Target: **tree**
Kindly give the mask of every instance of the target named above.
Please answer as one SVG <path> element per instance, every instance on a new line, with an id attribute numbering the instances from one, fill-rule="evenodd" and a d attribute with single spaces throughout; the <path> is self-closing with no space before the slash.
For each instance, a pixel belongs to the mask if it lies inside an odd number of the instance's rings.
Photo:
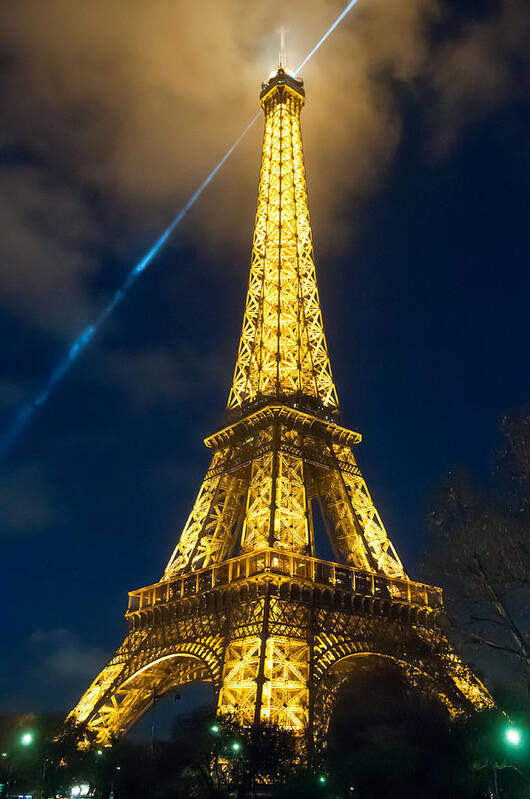
<path id="1" fill-rule="evenodd" d="M 242 796 L 251 791 L 258 784 L 267 784 L 283 781 L 289 772 L 297 755 L 295 738 L 287 731 L 275 724 L 263 722 L 251 727 L 243 727 L 236 721 L 228 717 L 201 717 L 193 716 L 179 722 L 172 742 L 184 759 L 183 778 L 189 780 L 189 796 L 219 797 L 229 795 Z"/>
<path id="2" fill-rule="evenodd" d="M 438 799 L 530 799 L 528 776 L 530 716 L 521 713 L 513 726 L 521 731 L 521 745 L 511 747 L 506 737 L 507 718 L 500 710 L 490 710 L 452 719 L 436 697 L 411 684 L 406 673 L 397 663 L 382 658 L 364 657 L 359 659 L 339 690 L 336 710 L 331 722 L 327 749 L 317 767 L 298 769 L 275 790 L 274 799 L 367 799 L 425 797 Z"/>
<path id="3" fill-rule="evenodd" d="M 22 713 L 24 714 L 7 714 L 0 717 L 0 747 L 2 755 L 2 770 L 0 782 L 5 786 L 0 796 L 13 792 L 38 794 L 45 793 L 50 770 L 54 760 L 55 745 L 53 739 L 61 727 L 62 717 L 51 714 Z"/>
<path id="4" fill-rule="evenodd" d="M 464 643 L 473 643 L 483 651 L 494 650 L 521 668 L 528 687 L 530 679 L 530 498 L 530 410 L 504 417 L 500 427 L 505 440 L 496 457 L 496 467 L 489 486 L 481 486 L 465 474 L 451 475 L 441 490 L 430 515 L 431 527 L 430 551 L 427 560 L 427 566 L 434 582 L 441 580 L 445 590 L 446 608 L 453 632 Z"/>
<path id="5" fill-rule="evenodd" d="M 342 787 L 342 797 L 350 796 L 354 799 L 378 799 L 383 796 L 407 799 L 411 796 L 428 796 L 434 799 L 470 799 L 481 794 L 474 791 L 474 779 L 464 750 L 460 745 L 458 724 L 451 725 L 447 711 L 435 697 L 412 687 L 404 672 L 397 664 L 381 659 L 379 663 L 368 658 L 359 663 L 351 677 L 342 689 L 330 729 L 328 759 L 330 772 Z"/>
<path id="6" fill-rule="evenodd" d="M 487 795 L 495 799 L 530 799 L 530 778 L 528 774 L 529 748 L 530 714 L 521 712 L 520 708 L 510 712 L 511 722 L 504 713 L 496 708 L 474 715 L 462 725 L 460 738 L 477 785 L 487 785 L 489 790 Z M 518 736 L 515 740 L 508 736 L 508 731 L 515 731 Z"/>

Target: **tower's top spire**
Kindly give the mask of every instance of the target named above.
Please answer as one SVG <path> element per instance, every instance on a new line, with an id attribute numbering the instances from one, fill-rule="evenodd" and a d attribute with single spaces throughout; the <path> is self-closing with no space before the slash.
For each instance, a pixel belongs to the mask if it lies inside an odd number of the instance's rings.
<path id="1" fill-rule="evenodd" d="M 280 26 L 280 40 L 279 63 L 279 67 L 286 68 L 286 57 L 285 34 L 286 32 L 284 26 Z"/>
<path id="2" fill-rule="evenodd" d="M 238 355 L 228 408 L 244 412 L 271 401 L 292 404 L 327 415 L 338 408 L 324 333 L 316 280 L 300 126 L 300 112 L 306 99 L 303 82 L 281 65 L 261 86 L 260 101 L 265 113 L 265 126 L 248 294 Z"/>

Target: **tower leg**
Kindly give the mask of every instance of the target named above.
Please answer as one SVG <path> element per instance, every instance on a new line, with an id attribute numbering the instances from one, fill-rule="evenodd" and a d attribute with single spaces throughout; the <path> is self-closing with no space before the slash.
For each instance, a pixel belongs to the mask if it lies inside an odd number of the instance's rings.
<path id="1" fill-rule="evenodd" d="M 263 584 L 263 596 L 251 603 L 244 611 L 247 619 L 253 618 L 256 634 L 231 641 L 226 650 L 218 709 L 219 713 L 234 716 L 242 723 L 250 726 L 262 723 L 274 723 L 297 734 L 303 734 L 307 727 L 309 700 L 309 680 L 310 646 L 306 639 L 305 621 L 292 603 L 277 596 L 277 587 L 270 583 L 266 588 Z"/>

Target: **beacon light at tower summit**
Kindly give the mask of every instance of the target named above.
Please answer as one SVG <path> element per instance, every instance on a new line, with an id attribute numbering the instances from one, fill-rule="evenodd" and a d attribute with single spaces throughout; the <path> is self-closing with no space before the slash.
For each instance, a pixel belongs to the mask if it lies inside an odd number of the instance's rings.
<path id="1" fill-rule="evenodd" d="M 451 649 L 437 623 L 442 604 L 441 589 L 409 580 L 373 501 L 354 454 L 362 436 L 339 424 L 339 404 L 329 357 L 317 285 L 300 124 L 305 98 L 304 82 L 281 67 L 261 86 L 260 101 L 265 120 L 257 205 L 242 330 L 223 427 L 204 440 L 212 458 L 188 518 L 161 578 L 156 583 L 130 592 L 127 612 L 128 632 L 123 643 L 79 701 L 67 720 L 87 743 L 108 744 L 127 731 L 151 705 L 155 686 L 157 697 L 185 683 L 204 680 L 213 683 L 218 713 L 248 726 L 271 722 L 307 738 L 308 746 L 322 747 L 340 687 L 360 655 L 392 659 L 403 666 L 413 685 L 419 675 L 452 714 L 492 704 L 487 691 Z M 316 550 L 313 513 L 318 506 L 335 560 L 323 561 Z M 222 727 L 215 723 L 208 728 L 214 736 Z M 229 748 L 236 754 L 240 745 L 236 740 Z"/>

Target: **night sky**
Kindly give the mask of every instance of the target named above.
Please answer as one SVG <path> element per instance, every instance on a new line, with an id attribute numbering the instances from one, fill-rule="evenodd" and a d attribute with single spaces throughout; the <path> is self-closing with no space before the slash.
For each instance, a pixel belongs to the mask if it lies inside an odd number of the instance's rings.
<path id="1" fill-rule="evenodd" d="M 525 3 L 449 3 L 359 0 L 359 5 L 304 71 L 308 104 L 302 118 L 319 287 L 329 351 L 345 424 L 364 434 L 357 456 L 376 504 L 410 576 L 421 579 L 419 561 L 428 533 L 425 519 L 431 494 L 451 469 L 465 467 L 487 479 L 501 416 L 528 401 L 528 221 L 530 164 L 528 82 L 529 22 Z M 190 510 L 209 460 L 202 439 L 221 425 L 237 350 L 247 284 L 262 128 L 260 120 L 162 252 L 0 464 L 0 533 L 2 537 L 3 655 L 0 665 L 1 707 L 10 710 L 68 710 L 123 638 L 126 592 L 159 579 Z M 225 3 L 222 26 L 214 3 L 199 3 L 199 10 L 170 11 L 170 3 L 109 4 L 52 1 L 41 20 L 29 0 L 8 1 L 0 12 L 0 64 L 6 116 L 0 136 L 0 186 L 2 190 L 0 305 L 0 426 L 5 431 L 20 407 L 37 393 L 82 326 L 90 321 L 255 112 L 260 82 L 275 66 L 278 19 L 270 8 L 241 18 L 238 0 Z M 282 4 L 296 65 L 344 5 L 313 1 Z"/>

